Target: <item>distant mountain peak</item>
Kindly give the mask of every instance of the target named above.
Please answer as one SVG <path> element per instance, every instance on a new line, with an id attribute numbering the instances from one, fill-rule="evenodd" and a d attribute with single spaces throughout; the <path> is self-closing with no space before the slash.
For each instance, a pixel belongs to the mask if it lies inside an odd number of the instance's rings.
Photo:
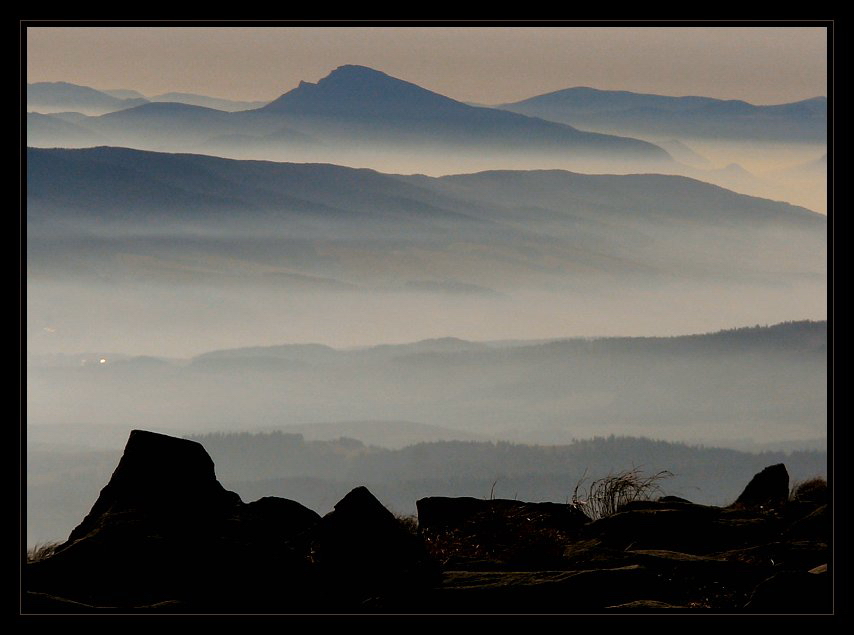
<path id="1" fill-rule="evenodd" d="M 423 88 L 415 84 L 395 78 L 378 70 L 358 65 L 342 65 L 315 83 L 301 81 L 297 86 L 260 110 L 277 112 L 346 115 L 390 115 L 434 112 L 438 109 L 469 109 L 466 105 Z"/>
<path id="2" fill-rule="evenodd" d="M 327 78 L 344 75 L 368 77 L 390 77 L 390 76 L 382 72 L 363 65 L 346 64 L 338 67 L 329 74 Z"/>
<path id="3" fill-rule="evenodd" d="M 365 66 L 353 65 L 344 65 L 338 67 L 314 84 L 308 84 L 309 86 L 326 87 L 346 87 L 351 89 L 359 87 L 378 88 L 395 91 L 406 90 L 414 90 L 427 94 L 434 94 L 412 83 L 398 79 L 380 71 Z"/>

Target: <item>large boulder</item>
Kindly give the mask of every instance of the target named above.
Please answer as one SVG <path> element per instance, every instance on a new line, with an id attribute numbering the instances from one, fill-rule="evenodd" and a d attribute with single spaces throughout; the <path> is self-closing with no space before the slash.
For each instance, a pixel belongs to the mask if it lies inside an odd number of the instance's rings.
<path id="1" fill-rule="evenodd" d="M 787 501 L 789 496 L 789 475 L 783 463 L 766 467 L 753 477 L 732 506 L 737 507 L 764 507 L 775 506 Z"/>
<path id="2" fill-rule="evenodd" d="M 611 548 L 626 549 L 666 549 L 691 553 L 707 553 L 714 550 L 719 539 L 718 522 L 721 515 L 721 508 L 680 502 L 668 503 L 649 501 L 640 501 L 624 506 L 616 513 L 597 519 L 586 526 L 585 533 L 588 538 L 595 538 Z"/>
<path id="3" fill-rule="evenodd" d="M 103 488 L 92 509 L 51 557 L 27 566 L 27 590 L 95 606 L 137 607 L 175 599 L 194 607 L 207 608 L 227 599 L 233 606 L 265 604 L 297 587 L 304 587 L 309 565 L 307 546 L 302 554 L 294 540 L 314 527 L 321 520 L 316 513 L 294 502 L 281 499 L 244 504 L 236 493 L 226 490 L 216 479 L 213 462 L 200 443 L 140 430 L 132 431 L 122 457 L 108 484 Z"/>
<path id="4" fill-rule="evenodd" d="M 439 567 L 430 557 L 420 536 L 411 531 L 400 521 L 365 487 L 356 487 L 336 504 L 331 512 L 324 516 L 317 529 L 313 546 L 313 557 L 330 597 L 337 602 L 362 601 L 372 596 L 416 591 L 436 584 L 439 579 Z"/>
<path id="5" fill-rule="evenodd" d="M 142 430 L 132 430 L 122 457 L 109 482 L 103 489 L 88 515 L 69 535 L 68 544 L 99 530 L 109 518 L 132 514 L 151 522 L 170 524 L 176 531 L 180 525 L 193 526 L 235 510 L 242 502 L 237 494 L 226 490 L 216 479 L 214 463 L 201 444 L 188 440 Z"/>
<path id="6" fill-rule="evenodd" d="M 491 518 L 498 518 L 506 522 L 511 522 L 515 519 L 519 519 L 534 527 L 541 528 L 551 528 L 568 532 L 577 532 L 589 520 L 582 512 L 572 505 L 547 502 L 537 503 L 506 499 L 479 499 L 471 497 L 444 497 L 437 496 L 419 499 L 416 503 L 419 527 L 424 530 L 437 531 L 460 529 L 470 524 L 482 522 Z"/>
<path id="7" fill-rule="evenodd" d="M 283 541 L 296 545 L 300 544 L 308 548 L 314 530 L 322 519 L 316 512 L 295 501 L 278 497 L 268 496 L 247 504 L 240 509 L 236 518 L 239 522 L 240 531 L 260 544 L 272 544 Z"/>
<path id="8" fill-rule="evenodd" d="M 736 506 L 725 508 L 688 503 L 675 502 L 669 503 L 646 501 L 637 501 L 621 507 L 621 511 L 594 521 L 585 528 L 586 537 L 598 539 L 611 548 L 652 549 L 663 549 L 695 554 L 710 554 L 760 544 L 778 539 L 783 526 L 782 521 L 773 514 L 763 509 Z"/>

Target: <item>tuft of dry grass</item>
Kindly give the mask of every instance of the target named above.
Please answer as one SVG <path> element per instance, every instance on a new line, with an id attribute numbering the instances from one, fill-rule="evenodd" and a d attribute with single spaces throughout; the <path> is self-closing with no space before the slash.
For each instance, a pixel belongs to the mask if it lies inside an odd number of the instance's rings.
<path id="1" fill-rule="evenodd" d="M 27 551 L 27 563 L 32 563 L 41 561 L 51 557 L 62 543 L 60 542 L 49 542 L 47 543 L 38 543 Z"/>
<path id="2" fill-rule="evenodd" d="M 395 514 L 395 518 L 400 525 L 411 534 L 416 536 L 420 536 L 420 529 L 417 516 L 409 514 Z"/>
<path id="3" fill-rule="evenodd" d="M 793 483 L 790 489 L 789 501 L 819 503 L 825 503 L 829 501 L 829 490 L 827 481 L 821 477 L 814 477 L 806 480 Z"/>
<path id="4" fill-rule="evenodd" d="M 659 481 L 674 476 L 670 471 L 663 470 L 651 475 L 644 475 L 639 468 L 633 468 L 592 481 L 586 489 L 582 487 L 585 480 L 585 476 L 576 484 L 572 496 L 571 503 L 584 513 L 591 521 L 606 517 L 618 512 L 621 507 L 630 502 L 641 500 L 651 500 L 663 494 Z"/>

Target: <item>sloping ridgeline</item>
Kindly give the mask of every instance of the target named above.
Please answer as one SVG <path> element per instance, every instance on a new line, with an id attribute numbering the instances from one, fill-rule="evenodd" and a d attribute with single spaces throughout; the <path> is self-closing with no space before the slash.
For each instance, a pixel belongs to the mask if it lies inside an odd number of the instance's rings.
<path id="1" fill-rule="evenodd" d="M 359 247 L 362 251 L 404 249 L 401 271 L 425 248 L 459 262 L 458 283 L 501 283 L 486 277 L 482 267 L 488 263 L 514 280 L 559 280 L 593 274 L 678 277 L 738 277 L 742 281 L 762 280 L 775 276 L 824 276 L 826 269 L 826 218 L 801 207 L 745 196 L 685 177 L 658 175 L 589 175 L 560 171 L 500 171 L 438 178 L 394 175 L 329 165 L 238 161 L 198 155 L 153 153 L 119 148 L 101 147 L 81 150 L 27 149 L 27 210 L 34 248 L 53 224 L 60 222 L 66 234 L 87 233 L 92 222 L 107 223 L 100 233 L 135 231 L 156 220 L 158 230 L 180 236 L 191 228 L 217 238 L 217 250 L 233 248 L 220 234 L 230 232 L 236 242 L 257 231 L 290 246 L 299 239 Z M 348 261 L 335 266 L 333 251 L 329 252 L 326 272 L 346 279 Z M 319 273 L 314 262 L 296 263 L 303 274 Z M 146 249 L 145 243 L 136 242 L 135 249 Z M 466 259 L 459 250 L 468 243 Z"/>

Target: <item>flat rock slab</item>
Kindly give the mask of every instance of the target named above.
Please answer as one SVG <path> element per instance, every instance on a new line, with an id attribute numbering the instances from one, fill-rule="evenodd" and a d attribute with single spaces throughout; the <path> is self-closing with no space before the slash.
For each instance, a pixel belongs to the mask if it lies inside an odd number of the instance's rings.
<path id="1" fill-rule="evenodd" d="M 677 508 L 643 508 L 619 512 L 591 523 L 585 529 L 585 535 L 599 540 L 612 548 L 625 549 L 663 549 L 695 554 L 707 554 L 748 545 L 766 542 L 779 532 L 779 522 L 772 516 L 741 511 L 718 511 L 700 506 Z"/>
<path id="2" fill-rule="evenodd" d="M 739 563 L 721 558 L 702 555 L 698 555 L 660 549 L 652 550 L 631 550 L 626 553 L 637 558 L 647 566 L 661 566 L 708 570 L 742 570 L 746 568 Z"/>
<path id="3" fill-rule="evenodd" d="M 769 574 L 769 568 L 751 565 L 741 561 L 709 556 L 697 555 L 665 550 L 634 550 L 626 553 L 636 559 L 637 563 L 657 573 L 675 589 L 680 592 L 667 599 L 678 604 L 688 603 L 692 599 L 696 602 L 702 602 L 710 608 L 732 601 L 739 602 L 748 597 L 755 586 Z"/>
<path id="4" fill-rule="evenodd" d="M 790 541 L 786 542 L 775 542 L 722 552 L 715 556 L 728 560 L 740 561 L 771 573 L 783 569 L 787 570 L 808 571 L 814 567 L 827 562 L 831 554 L 828 545 L 824 543 L 809 541 Z"/>
<path id="5" fill-rule="evenodd" d="M 584 514 L 572 505 L 549 502 L 526 502 L 508 499 L 479 499 L 471 497 L 428 497 L 416 501 L 419 525 L 422 530 L 436 531 L 463 528 L 470 523 L 483 522 L 494 519 L 503 523 L 523 522 L 538 528 L 549 528 L 573 532 L 578 531 L 588 520 Z"/>
<path id="6" fill-rule="evenodd" d="M 638 594 L 655 596 L 662 592 L 660 578 L 642 566 L 632 565 L 613 569 L 578 571 L 495 572 L 446 572 L 440 587 L 428 595 L 434 610 L 446 612 L 525 613 L 539 612 L 552 613 L 576 613 L 595 610 L 640 599 Z"/>
<path id="7" fill-rule="evenodd" d="M 666 602 L 651 600 L 639 600 L 631 602 L 607 607 L 610 610 L 620 610 L 630 612 L 666 611 L 680 609 L 692 609 L 688 606 L 671 604 Z"/>
<path id="8" fill-rule="evenodd" d="M 759 584 L 744 607 L 746 612 L 800 614 L 831 613 L 833 605 L 832 581 L 828 574 L 786 571 L 774 575 Z"/>

